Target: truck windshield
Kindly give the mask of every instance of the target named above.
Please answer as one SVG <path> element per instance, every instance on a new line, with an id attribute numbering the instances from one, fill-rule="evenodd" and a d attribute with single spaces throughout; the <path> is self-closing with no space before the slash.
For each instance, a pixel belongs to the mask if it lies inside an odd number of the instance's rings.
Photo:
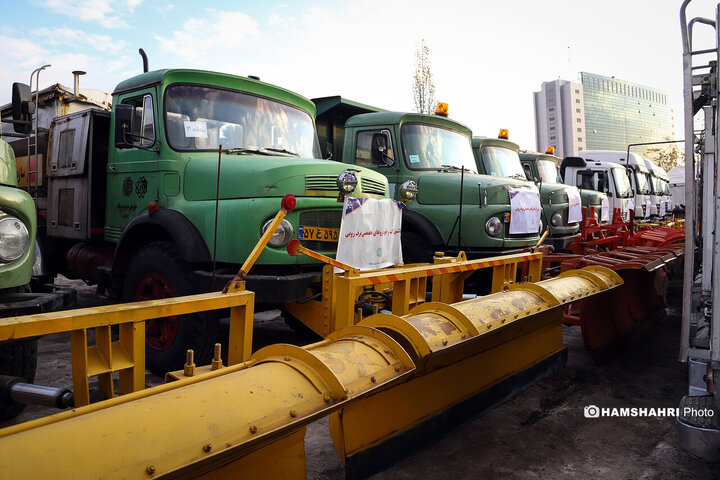
<path id="1" fill-rule="evenodd" d="M 664 192 L 664 190 L 661 179 L 655 175 L 651 176 L 653 192 L 656 195 L 662 195 Z"/>
<path id="2" fill-rule="evenodd" d="M 628 178 L 626 170 L 623 168 L 612 168 L 612 174 L 618 197 L 628 197 L 632 196 L 632 191 L 629 178 Z"/>
<path id="3" fill-rule="evenodd" d="M 543 183 L 550 184 L 558 184 L 562 183 L 558 167 L 554 162 L 547 160 L 537 160 L 537 167 L 539 175 Z"/>
<path id="4" fill-rule="evenodd" d="M 234 149 L 247 149 L 259 153 L 296 155 L 306 158 L 320 158 L 319 148 L 312 118 L 308 113 L 286 104 L 236 91 L 224 90 L 205 86 L 177 85 L 168 87 L 165 97 L 165 119 L 168 142 L 172 149 L 190 151 L 214 151 L 222 144 L 223 150 Z"/>
<path id="5" fill-rule="evenodd" d="M 668 195 L 670 195 L 669 184 L 669 182 L 663 179 L 662 182 L 663 191 L 662 189 L 663 194 Z"/>
<path id="6" fill-rule="evenodd" d="M 635 177 L 637 188 L 637 193 L 642 194 L 652 194 L 651 186 L 649 178 L 649 173 L 645 172 L 641 170 L 635 170 Z"/>
<path id="7" fill-rule="evenodd" d="M 405 161 L 408 167 L 412 169 L 428 169 L 443 170 L 449 168 L 464 169 L 473 173 L 477 172 L 475 162 L 469 137 L 459 132 L 440 127 L 420 124 L 405 124 L 402 128 L 402 142 Z"/>
<path id="8" fill-rule="evenodd" d="M 495 176 L 519 178 L 525 179 L 526 177 L 522 168 L 518 153 L 511 149 L 503 147 L 485 145 L 481 147 L 481 156 L 484 168 L 487 174 Z"/>

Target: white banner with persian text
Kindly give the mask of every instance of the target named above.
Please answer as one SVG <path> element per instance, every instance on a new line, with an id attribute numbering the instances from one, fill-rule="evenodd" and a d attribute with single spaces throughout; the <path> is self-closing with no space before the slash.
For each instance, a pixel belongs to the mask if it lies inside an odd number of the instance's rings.
<path id="1" fill-rule="evenodd" d="M 603 196 L 601 200 L 601 204 L 600 221 L 603 222 L 609 222 L 610 220 L 609 207 L 609 200 L 607 196 Z"/>
<path id="2" fill-rule="evenodd" d="M 336 256 L 337 260 L 360 270 L 370 270 L 388 267 L 402 263 L 401 233 L 402 210 L 404 204 L 391 199 L 371 199 L 346 197 L 345 200 Z"/>
<path id="3" fill-rule="evenodd" d="M 526 188 L 522 188 L 508 187 L 511 209 L 509 234 L 521 234 L 538 233 L 540 229 L 541 207 L 540 198 L 537 190 Z"/>
<path id="4" fill-rule="evenodd" d="M 568 223 L 578 223 L 582 221 L 582 210 L 581 197 L 579 191 L 575 188 L 568 188 L 567 193 L 569 206 L 568 215 Z"/>
<path id="5" fill-rule="evenodd" d="M 626 207 L 627 205 L 627 209 L 625 213 L 625 217 L 624 221 L 629 222 L 631 217 L 629 216 L 631 215 L 630 211 L 632 210 L 634 216 L 635 205 L 634 201 L 631 197 L 627 202 Z"/>

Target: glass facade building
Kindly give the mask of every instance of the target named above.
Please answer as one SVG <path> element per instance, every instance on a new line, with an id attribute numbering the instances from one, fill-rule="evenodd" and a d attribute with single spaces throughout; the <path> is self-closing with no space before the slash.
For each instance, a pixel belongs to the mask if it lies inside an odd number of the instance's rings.
<path id="1" fill-rule="evenodd" d="M 587 150 L 626 150 L 629 144 L 671 140 L 675 138 L 673 119 L 667 96 L 663 91 L 610 77 L 585 72 L 581 72 L 581 81 L 583 88 Z M 645 148 L 638 147 L 632 150 L 641 155 Z"/>
<path id="2" fill-rule="evenodd" d="M 626 150 L 629 144 L 671 140 L 675 138 L 674 121 L 666 93 L 660 90 L 606 76 L 581 71 L 579 83 L 558 80 L 544 82 L 540 91 L 534 93 L 536 137 L 537 151 L 544 151 L 546 146 L 553 145 L 558 156 L 577 155 L 580 150 Z M 633 147 L 633 152 L 644 156 L 648 147 Z"/>

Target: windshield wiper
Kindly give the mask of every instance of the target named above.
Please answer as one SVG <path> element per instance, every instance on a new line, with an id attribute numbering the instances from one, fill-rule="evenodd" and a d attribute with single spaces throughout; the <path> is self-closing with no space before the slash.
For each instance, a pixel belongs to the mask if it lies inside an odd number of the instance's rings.
<path id="1" fill-rule="evenodd" d="M 459 171 L 463 170 L 461 169 L 463 168 L 452 165 L 444 165 L 444 164 L 440 166 L 440 171 L 448 172 L 452 170 Z M 468 171 L 470 170 L 466 169 L 464 170 Z"/>
<path id="2" fill-rule="evenodd" d="M 274 152 L 287 154 L 293 156 L 299 157 L 301 156 L 297 153 L 286 149 L 267 147 L 263 147 L 263 150 Z"/>
<path id="3" fill-rule="evenodd" d="M 224 149 L 224 153 L 232 154 L 237 153 L 249 153 L 265 155 L 274 155 L 262 149 L 255 147 L 236 147 L 225 150 Z"/>

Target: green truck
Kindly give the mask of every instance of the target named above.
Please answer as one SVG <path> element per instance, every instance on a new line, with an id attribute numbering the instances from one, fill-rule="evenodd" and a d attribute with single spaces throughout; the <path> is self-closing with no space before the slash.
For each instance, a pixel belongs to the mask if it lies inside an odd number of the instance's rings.
<path id="1" fill-rule="evenodd" d="M 541 182 L 543 188 L 547 187 L 550 188 L 558 186 L 567 187 L 564 183 L 560 171 L 561 158 L 549 153 L 524 152 L 519 155 L 527 177 Z M 595 190 L 578 188 L 581 199 L 582 207 L 589 210 L 592 207 L 596 221 L 600 224 L 604 224 L 610 221 L 609 203 L 606 194 Z M 604 202 L 606 207 L 604 217 L 602 206 Z M 554 196 L 560 195 L 562 193 L 555 193 Z M 550 211 L 546 213 L 550 216 Z"/>
<path id="2" fill-rule="evenodd" d="M 455 253 L 463 249 L 470 258 L 516 252 L 532 246 L 539 240 L 539 231 L 510 234 L 510 187 L 526 188 L 537 193 L 537 187 L 523 178 L 509 179 L 477 173 L 471 146 L 471 132 L 468 127 L 442 116 L 387 111 L 336 96 L 313 99 L 317 107 L 317 124 L 320 140 L 325 142 L 327 152 L 335 160 L 358 167 L 366 167 L 387 177 L 392 198 L 401 199 L 408 181 L 415 182 L 419 191 L 416 199 L 403 210 L 402 247 L 406 263 L 431 261 L 434 251 Z"/>
<path id="3" fill-rule="evenodd" d="M 521 161 L 522 155 L 519 154 L 519 146 L 507 139 L 507 131 L 502 129 L 498 138 L 478 137 L 473 137 L 473 149 L 479 171 L 488 175 L 535 180 L 539 186 L 542 206 L 542 213 L 541 218 L 543 231 L 549 226 L 549 234 L 544 243 L 552 245 L 557 250 L 563 249 L 569 241 L 579 230 L 579 222 L 568 222 L 568 210 L 569 204 L 566 190 L 575 188 L 559 185 L 555 182 L 547 183 L 539 180 L 539 176 L 527 176 Z"/>
<path id="4" fill-rule="evenodd" d="M 305 256 L 288 256 L 285 246 L 302 231 L 336 231 L 340 225 L 342 209 L 341 193 L 359 197 L 383 198 L 388 196 L 388 182 L 381 173 L 357 166 L 346 176 L 347 167 L 321 158 L 314 121 L 315 107 L 309 99 L 255 78 L 188 69 L 149 70 L 118 84 L 112 95 L 112 112 L 91 108 L 53 119 L 45 159 L 46 197 L 40 199 L 41 243 L 51 275 L 57 273 L 94 284 L 114 297 L 129 301 L 171 297 L 219 289 L 232 279 L 279 209 L 284 195 L 293 194 L 298 202 L 295 209 L 287 215 L 245 280 L 248 289 L 255 292 L 258 307 L 274 307 L 308 298 L 311 286 L 320 282 L 321 264 Z M 162 373 L 181 367 L 187 348 L 193 348 L 200 363 L 210 360 L 218 319 L 199 315 L 190 322 L 175 317 L 146 321 L 146 365 L 154 372 Z M 338 235 L 305 237 L 300 238 L 304 246 L 333 257 Z M 13 103 L 18 105 L 17 118 L 21 118 L 31 100 L 28 96 Z"/>
<path id="5" fill-rule="evenodd" d="M 13 151 L 5 141 L 0 140 L 0 318 L 53 311 L 72 303 L 73 299 L 68 291 L 30 291 L 31 277 L 36 270 L 38 260 L 35 254 L 35 246 L 37 227 L 35 204 L 32 197 L 26 192 L 18 187 L 15 157 Z M 34 380 L 37 361 L 37 338 L 4 341 L 0 343 L 0 385 L 4 380 L 3 376 L 20 377 L 29 383 Z M 20 404 L 0 398 L 0 420 L 13 417 L 23 408 Z"/>

